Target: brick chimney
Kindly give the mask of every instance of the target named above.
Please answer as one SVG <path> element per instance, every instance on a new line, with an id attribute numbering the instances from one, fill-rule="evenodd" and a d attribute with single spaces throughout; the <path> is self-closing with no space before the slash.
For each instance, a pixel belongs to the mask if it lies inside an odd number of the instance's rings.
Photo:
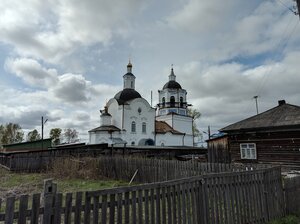
<path id="1" fill-rule="evenodd" d="M 279 106 L 286 104 L 285 100 L 279 100 L 278 103 Z"/>

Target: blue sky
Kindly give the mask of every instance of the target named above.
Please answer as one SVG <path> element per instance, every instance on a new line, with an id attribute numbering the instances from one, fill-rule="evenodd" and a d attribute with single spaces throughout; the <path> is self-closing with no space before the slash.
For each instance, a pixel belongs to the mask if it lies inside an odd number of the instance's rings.
<path id="1" fill-rule="evenodd" d="M 299 18 L 287 8 L 295 5 L 294 0 L 270 0 L 258 1 L 227 0 L 225 5 L 216 0 L 205 1 L 193 0 L 150 0 L 146 1 L 134 0 L 117 1 L 87 0 L 83 1 L 75 0 L 29 0 L 25 1 L 11 0 L 2 0 L 0 4 L 0 81 L 0 123 L 16 122 L 20 124 L 26 132 L 36 128 L 40 130 L 40 116 L 48 117 L 48 121 L 45 127 L 46 136 L 51 128 L 75 128 L 79 131 L 81 140 L 87 141 L 87 131 L 99 125 L 99 111 L 122 87 L 122 78 L 130 57 L 136 79 L 136 88 L 145 99 L 150 100 L 150 92 L 153 91 L 153 101 L 157 102 L 157 92 L 167 81 L 172 63 L 178 82 L 188 91 L 188 101 L 203 114 L 197 123 L 200 130 L 205 131 L 210 124 L 213 132 L 232 123 L 256 114 L 254 96 L 259 94 L 259 111 L 261 112 L 277 105 L 278 100 L 283 99 L 292 104 L 300 105 L 300 93 L 299 89 L 300 77 L 300 26 Z"/>

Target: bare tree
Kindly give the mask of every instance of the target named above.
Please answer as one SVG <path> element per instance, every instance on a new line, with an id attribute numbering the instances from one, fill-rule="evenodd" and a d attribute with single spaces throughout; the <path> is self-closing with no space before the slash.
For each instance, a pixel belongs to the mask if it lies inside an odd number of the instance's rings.
<path id="1" fill-rule="evenodd" d="M 188 110 L 188 115 L 192 117 L 193 121 L 193 128 L 192 126 L 193 136 L 195 138 L 200 139 L 202 138 L 202 134 L 201 133 L 197 127 L 197 125 L 195 121 L 201 117 L 201 113 L 196 109 L 188 109 L 187 112 Z"/>
<path id="2" fill-rule="evenodd" d="M 74 143 L 78 141 L 79 141 L 78 138 L 78 131 L 77 133 L 76 129 L 75 129 L 68 128 L 64 130 L 64 136 L 67 143 Z"/>

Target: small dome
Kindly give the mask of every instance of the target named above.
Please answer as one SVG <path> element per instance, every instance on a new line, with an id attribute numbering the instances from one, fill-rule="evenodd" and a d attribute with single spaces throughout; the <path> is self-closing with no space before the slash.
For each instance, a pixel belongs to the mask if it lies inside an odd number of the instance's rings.
<path id="1" fill-rule="evenodd" d="M 172 80 L 172 81 L 167 82 L 163 87 L 163 89 L 182 89 L 181 85 L 177 82 Z"/>
<path id="2" fill-rule="evenodd" d="M 141 96 L 136 90 L 127 88 L 125 89 L 124 89 L 116 94 L 114 98 L 118 101 L 119 104 L 123 104 L 128 101 L 131 100 L 138 98 L 142 98 Z"/>

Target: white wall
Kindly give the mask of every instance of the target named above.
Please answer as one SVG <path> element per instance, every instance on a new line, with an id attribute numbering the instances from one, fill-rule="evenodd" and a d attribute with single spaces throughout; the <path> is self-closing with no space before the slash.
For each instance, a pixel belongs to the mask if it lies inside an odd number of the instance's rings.
<path id="1" fill-rule="evenodd" d="M 124 127 L 126 130 L 126 136 L 123 137 L 127 139 L 123 139 L 128 142 L 128 145 L 131 145 L 132 142 L 135 142 L 135 145 L 139 145 L 138 144 L 141 139 L 149 139 L 149 138 L 154 140 L 154 135 L 155 111 L 145 99 L 141 98 L 138 98 L 128 102 L 129 104 L 130 105 L 125 105 L 124 110 Z M 133 121 L 136 123 L 136 131 L 135 133 L 131 132 L 131 125 Z M 146 133 L 142 133 L 142 123 L 145 122 L 146 124 Z M 141 111 L 140 113 L 139 111 L 139 107 Z"/>

